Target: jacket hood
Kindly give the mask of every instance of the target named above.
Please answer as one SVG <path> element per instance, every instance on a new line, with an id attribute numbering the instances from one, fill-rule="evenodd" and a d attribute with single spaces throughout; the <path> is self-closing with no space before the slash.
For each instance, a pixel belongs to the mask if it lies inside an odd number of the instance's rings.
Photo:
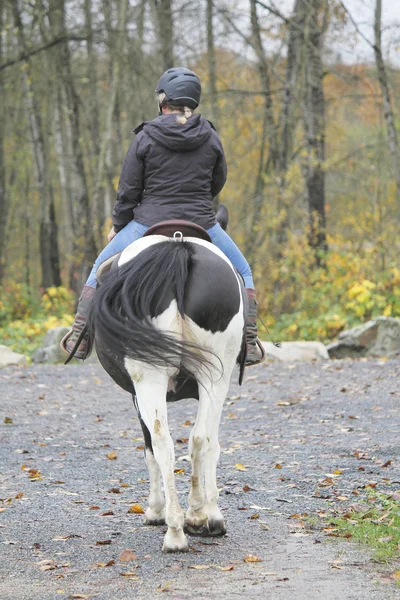
<path id="1" fill-rule="evenodd" d="M 186 123 L 182 124 L 177 121 L 178 114 L 173 114 L 161 115 L 153 120 L 145 123 L 143 129 L 148 135 L 164 147 L 174 151 L 191 151 L 203 145 L 211 135 L 212 128 L 209 122 L 199 114 L 193 115 L 187 119 Z"/>

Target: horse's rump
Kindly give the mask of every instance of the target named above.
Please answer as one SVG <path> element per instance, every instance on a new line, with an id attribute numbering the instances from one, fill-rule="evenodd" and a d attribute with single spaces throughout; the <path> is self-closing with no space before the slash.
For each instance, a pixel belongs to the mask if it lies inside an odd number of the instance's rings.
<path id="1" fill-rule="evenodd" d="M 179 241 L 163 239 L 146 247 L 116 270 L 106 274 L 96 293 L 93 315 L 96 343 L 101 354 L 119 358 L 118 362 L 123 364 L 126 357 L 153 365 L 183 367 L 189 373 L 193 372 L 193 365 L 210 368 L 212 348 L 204 346 L 193 331 L 193 323 L 202 330 L 213 333 L 225 331 L 234 317 L 243 311 L 242 291 L 239 279 L 228 261 L 221 254 L 219 250 L 207 243 L 198 241 Z M 175 310 L 174 330 L 162 330 L 153 323 L 167 310 Z M 134 249 L 137 243 L 133 243 L 130 248 Z"/>

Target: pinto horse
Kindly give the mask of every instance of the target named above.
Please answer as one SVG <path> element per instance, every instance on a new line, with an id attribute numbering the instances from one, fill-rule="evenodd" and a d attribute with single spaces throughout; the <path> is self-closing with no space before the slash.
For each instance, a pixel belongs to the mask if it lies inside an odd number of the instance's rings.
<path id="1" fill-rule="evenodd" d="M 118 260 L 118 264 L 100 279 L 91 319 L 99 359 L 105 369 L 119 386 L 132 394 L 145 438 L 145 459 L 149 470 L 150 486 L 149 504 L 144 517 L 149 524 L 168 524 L 163 546 L 165 552 L 187 551 L 188 545 L 186 534 L 219 536 L 226 532 L 224 520 L 218 506 L 216 470 L 220 452 L 218 433 L 222 410 L 235 364 L 240 363 L 240 382 L 243 375 L 246 347 L 244 336 L 247 304 L 241 279 L 223 253 L 209 242 L 192 237 L 168 238 L 162 235 L 152 235 L 138 240 L 125 249 Z M 192 466 L 191 488 L 189 495 L 189 508 L 185 516 L 179 503 L 174 478 L 174 444 L 168 428 L 167 401 L 196 397 L 199 401 L 196 420 L 190 435 L 189 450 Z M 161 485 L 162 478 L 165 498 Z"/>

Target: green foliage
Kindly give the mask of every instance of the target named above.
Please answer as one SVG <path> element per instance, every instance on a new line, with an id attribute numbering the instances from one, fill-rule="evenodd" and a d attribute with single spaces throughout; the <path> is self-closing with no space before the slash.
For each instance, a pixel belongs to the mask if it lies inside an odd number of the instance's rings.
<path id="1" fill-rule="evenodd" d="M 396 500 L 386 494 L 374 492 L 369 497 L 369 507 L 357 510 L 353 509 L 338 517 L 330 519 L 332 524 L 336 527 L 339 535 L 358 542 L 365 546 L 369 547 L 374 551 L 374 559 L 385 562 L 398 557 L 400 544 L 400 503 Z"/>
<path id="2" fill-rule="evenodd" d="M 387 316 L 400 317 L 400 270 L 395 266 L 391 266 L 382 271 L 376 269 L 376 247 L 357 254 L 344 249 L 341 240 L 330 238 L 330 245 L 333 249 L 323 257 L 324 267 L 315 267 L 315 259 L 308 246 L 306 236 L 291 236 L 283 252 L 283 256 L 278 267 L 267 265 L 270 274 L 269 279 L 265 271 L 258 283 L 261 301 L 261 314 L 273 331 L 275 337 L 284 340 L 317 340 L 328 342 L 337 336 L 343 329 L 354 326 L 381 315 Z"/>
<path id="3" fill-rule="evenodd" d="M 24 354 L 31 355 L 41 344 L 45 333 L 51 328 L 71 325 L 73 321 L 73 305 L 74 301 L 73 294 L 65 288 L 61 287 L 57 288 L 53 287 L 47 289 L 41 298 L 37 298 L 24 286 L 20 284 L 13 284 L 1 289 L 0 312 L 0 343 L 11 347 L 14 351 Z"/>

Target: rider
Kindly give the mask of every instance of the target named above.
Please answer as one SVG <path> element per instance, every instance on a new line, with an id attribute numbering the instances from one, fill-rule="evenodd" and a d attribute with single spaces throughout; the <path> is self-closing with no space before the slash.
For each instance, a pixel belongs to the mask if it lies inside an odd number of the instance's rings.
<path id="1" fill-rule="evenodd" d="M 174 219 L 183 219 L 199 225 L 206 229 L 213 243 L 224 252 L 243 278 L 249 301 L 249 315 L 247 323 L 247 364 L 258 363 L 261 357 L 261 352 L 257 344 L 257 306 L 253 281 L 250 266 L 236 245 L 216 221 L 212 200 L 222 189 L 226 181 L 227 169 L 222 143 L 212 124 L 200 115 L 192 113 L 200 104 L 201 88 L 200 81 L 196 74 L 188 69 L 179 67 L 167 70 L 161 77 L 157 85 L 159 116 L 153 120 L 143 123 L 134 130 L 136 137 L 131 144 L 122 167 L 116 201 L 112 214 L 113 227 L 108 235 L 108 244 L 96 260 L 81 295 L 72 329 L 63 339 L 62 346 L 67 353 L 71 352 L 86 323 L 96 288 L 96 272 L 101 263 L 124 249 L 132 242 L 142 237 L 149 227 L 162 221 Z M 84 337 L 75 354 L 76 358 L 85 359 L 88 352 L 88 341 Z"/>

